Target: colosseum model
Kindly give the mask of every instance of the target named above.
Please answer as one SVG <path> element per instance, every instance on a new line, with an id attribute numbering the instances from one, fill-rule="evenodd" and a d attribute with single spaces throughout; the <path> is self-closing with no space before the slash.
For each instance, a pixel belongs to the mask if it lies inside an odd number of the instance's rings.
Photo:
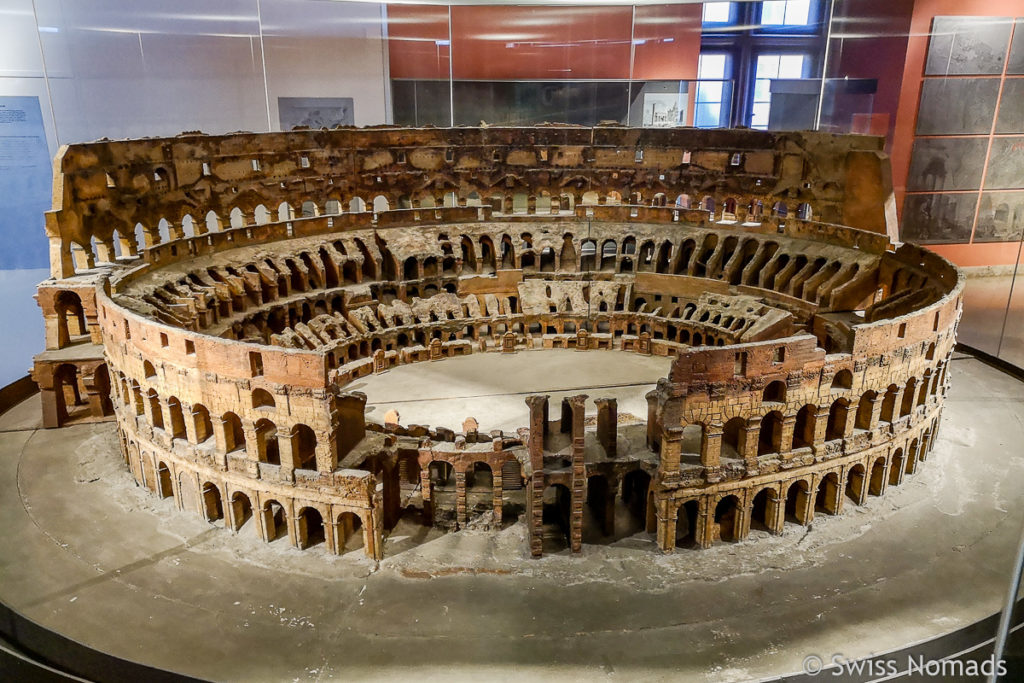
<path id="1" fill-rule="evenodd" d="M 878 138 L 824 134 L 541 126 L 533 128 L 348 129 L 96 142 L 65 147 L 56 161 L 53 210 L 46 215 L 53 277 L 38 288 L 48 348 L 34 360 L 47 427 L 98 419 L 116 419 L 125 462 L 139 484 L 199 516 L 302 548 L 321 543 L 338 555 L 361 546 L 370 558 L 382 558 L 385 536 L 403 514 L 453 530 L 483 518 L 492 530 L 522 522 L 533 556 L 550 551 L 552 528 L 573 553 L 585 540 L 584 516 L 599 523 L 585 534 L 614 534 L 616 508 L 630 511 L 663 551 L 743 539 L 753 527 L 779 534 L 787 523 L 808 525 L 815 514 L 837 514 L 913 474 L 933 445 L 946 391 L 946 371 L 960 313 L 962 282 L 955 266 L 916 245 L 890 243 L 894 214 L 886 159 Z M 528 422 L 514 433 L 478 431 L 476 424 L 419 426 L 365 420 L 366 396 L 346 388 L 356 379 L 403 364 L 436 362 L 466 354 L 518 354 L 543 347 L 671 356 L 671 370 L 647 396 L 647 422 L 621 419 L 614 399 L 596 397 L 596 418 L 587 419 L 587 396 L 565 398 L 552 417 L 547 395 L 527 396 Z"/>

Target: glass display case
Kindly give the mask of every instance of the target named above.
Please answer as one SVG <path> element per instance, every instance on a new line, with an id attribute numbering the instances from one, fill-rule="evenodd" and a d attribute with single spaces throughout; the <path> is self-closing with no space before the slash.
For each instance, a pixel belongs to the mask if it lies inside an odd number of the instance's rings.
<path id="1" fill-rule="evenodd" d="M 198 131 L 209 135 L 385 125 L 401 127 L 627 126 L 637 128 L 749 128 L 774 132 L 805 130 L 880 136 L 894 193 L 884 201 L 893 241 L 919 243 L 962 268 L 967 276 L 957 341 L 1024 375 L 1024 64 L 1024 8 L 1018 0 L 768 0 L 660 3 L 455 2 L 383 3 L 318 0 L 244 0 L 161 2 L 154 0 L 0 0 L 0 193 L 7 205 L 0 218 L 0 317 L 10 322 L 1 333 L 0 387 L 23 377 L 43 343 L 43 321 L 31 294 L 50 273 L 44 215 L 57 198 L 51 162 L 64 145 L 104 139 L 167 137 Z M 1007 516 L 1020 520 L 1019 495 L 1007 493 Z M 1022 654 L 1020 638 L 1008 637 L 1006 653 L 1013 658 Z"/>

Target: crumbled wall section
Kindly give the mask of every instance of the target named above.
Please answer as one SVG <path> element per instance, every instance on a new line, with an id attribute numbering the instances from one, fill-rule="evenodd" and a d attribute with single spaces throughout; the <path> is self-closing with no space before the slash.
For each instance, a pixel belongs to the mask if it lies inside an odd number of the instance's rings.
<path id="1" fill-rule="evenodd" d="M 46 215 L 53 277 L 38 288 L 48 340 L 34 367 L 47 427 L 91 420 L 116 419 L 126 463 L 139 484 L 237 532 L 251 521 L 260 538 L 305 547 L 322 542 L 338 555 L 358 548 L 376 560 L 409 495 L 420 502 L 425 523 L 455 529 L 526 521 L 530 553 L 541 556 L 556 534 L 576 553 L 591 533 L 615 534 L 615 506 L 624 504 L 664 551 L 745 538 L 753 525 L 779 533 L 787 519 L 808 525 L 815 514 L 836 514 L 912 474 L 934 444 L 960 312 L 962 281 L 956 267 L 917 246 L 889 244 L 891 189 L 879 138 L 820 134 L 540 126 L 535 128 L 352 129 L 98 142 L 64 148 L 56 161 L 54 209 Z M 352 380 L 400 365 L 477 353 L 516 353 L 538 348 L 603 349 L 674 357 L 670 372 L 648 396 L 647 425 L 623 426 L 614 400 L 596 397 L 596 420 L 587 416 L 587 396 L 566 398 L 552 421 L 546 396 L 528 397 L 530 421 L 515 434 L 480 433 L 474 418 L 452 427 L 367 422 L 364 395 L 345 388 Z"/>

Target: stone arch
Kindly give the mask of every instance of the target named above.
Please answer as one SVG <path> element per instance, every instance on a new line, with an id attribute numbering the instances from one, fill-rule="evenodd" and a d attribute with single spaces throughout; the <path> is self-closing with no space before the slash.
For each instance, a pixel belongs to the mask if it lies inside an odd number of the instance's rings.
<path id="1" fill-rule="evenodd" d="M 318 508 L 311 506 L 305 506 L 300 509 L 296 516 L 298 541 L 299 549 L 307 549 L 314 546 L 326 543 L 327 536 L 323 516 Z"/>
<path id="2" fill-rule="evenodd" d="M 740 518 L 740 500 L 736 495 L 726 494 L 721 497 L 716 504 L 714 515 L 714 521 L 717 526 L 719 538 L 724 541 L 732 542 L 739 540 L 740 532 L 739 524 Z"/>
<path id="3" fill-rule="evenodd" d="M 304 424 L 296 424 L 291 431 L 291 445 L 296 469 L 317 470 L 316 456 L 317 438 L 315 432 L 308 426 Z"/>
<path id="4" fill-rule="evenodd" d="M 847 425 L 849 415 L 849 401 L 845 398 L 840 398 L 832 403 L 829 411 L 828 420 L 826 427 L 826 441 L 845 438 Z"/>
<path id="5" fill-rule="evenodd" d="M 269 499 L 263 503 L 262 509 L 263 521 L 267 542 L 272 542 L 279 539 L 287 539 L 289 535 L 288 513 L 284 505 L 274 499 Z"/>
<path id="6" fill-rule="evenodd" d="M 224 510 L 221 496 L 221 492 L 218 486 L 211 482 L 206 482 L 202 485 L 201 496 L 205 517 L 208 522 L 214 522 L 224 518 Z"/>
<path id="7" fill-rule="evenodd" d="M 278 441 L 277 428 L 274 422 L 266 418 L 262 418 L 256 422 L 255 426 L 258 461 L 274 465 L 281 465 L 280 450 Z"/>
<path id="8" fill-rule="evenodd" d="M 225 443 L 225 452 L 230 453 L 237 451 L 244 451 L 246 447 L 246 442 L 245 433 L 240 419 L 237 414 L 229 411 L 221 416 L 221 420 L 224 431 Z"/>
<path id="9" fill-rule="evenodd" d="M 338 514 L 337 529 L 337 537 L 336 542 L 338 554 L 344 554 L 351 551 L 360 549 L 364 546 L 363 521 L 360 515 L 351 511 L 345 511 Z"/>
<path id="10" fill-rule="evenodd" d="M 772 411 L 764 415 L 761 421 L 758 442 L 758 456 L 772 453 L 778 453 L 782 451 L 783 414 L 778 411 Z"/>

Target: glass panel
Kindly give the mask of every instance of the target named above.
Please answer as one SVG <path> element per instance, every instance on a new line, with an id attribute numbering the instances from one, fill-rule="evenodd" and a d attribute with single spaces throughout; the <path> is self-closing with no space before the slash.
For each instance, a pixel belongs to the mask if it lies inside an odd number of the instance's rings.
<path id="1" fill-rule="evenodd" d="M 307 0 L 260 0 L 264 51 L 266 55 L 266 75 L 271 119 L 274 129 L 287 130 L 298 124 L 316 128 L 340 125 L 370 125 L 386 123 L 385 56 L 381 48 L 382 22 L 380 7 L 372 4 L 336 2 L 311 2 Z"/>
<path id="2" fill-rule="evenodd" d="M 130 4 L 130 11 L 122 0 L 35 0 L 38 22 L 49 29 L 39 33 L 48 73 L 53 110 L 61 143 L 87 141 L 105 137 L 116 138 L 173 135 L 190 130 L 218 133 L 240 130 L 265 131 L 269 129 L 257 0 L 226 0 L 214 4 L 200 0 L 184 0 L 170 5 L 154 0 L 139 0 Z"/>
<path id="3" fill-rule="evenodd" d="M 703 4 L 703 10 L 702 19 L 704 23 L 727 23 L 731 21 L 733 14 L 733 2 L 708 2 Z"/>

